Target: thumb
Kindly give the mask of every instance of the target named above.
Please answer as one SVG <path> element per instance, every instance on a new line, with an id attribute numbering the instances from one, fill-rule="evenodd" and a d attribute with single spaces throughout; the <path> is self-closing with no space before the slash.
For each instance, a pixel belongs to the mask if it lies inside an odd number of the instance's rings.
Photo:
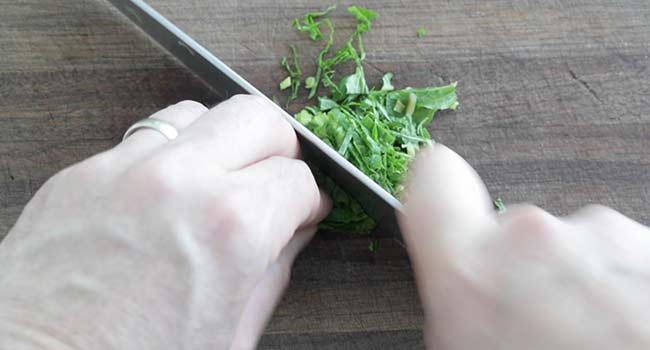
<path id="1" fill-rule="evenodd" d="M 416 274 L 423 298 L 435 288 L 443 286 L 436 285 L 431 277 L 436 275 L 436 271 L 452 266 L 461 268 L 472 260 L 470 248 L 488 232 L 493 231 L 497 224 L 491 200 L 484 184 L 473 168 L 462 157 L 443 145 L 437 144 L 421 151 L 412 165 L 407 178 L 403 212 L 398 215 L 402 230 Z"/>

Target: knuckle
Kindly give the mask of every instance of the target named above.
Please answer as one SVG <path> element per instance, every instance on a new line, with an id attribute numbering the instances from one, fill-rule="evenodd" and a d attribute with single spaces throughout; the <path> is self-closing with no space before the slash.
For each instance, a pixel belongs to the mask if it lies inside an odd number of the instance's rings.
<path id="1" fill-rule="evenodd" d="M 281 169 L 276 175 L 284 179 L 290 179 L 298 186 L 302 189 L 308 189 L 313 192 L 312 194 L 318 194 L 318 186 L 311 170 L 308 164 L 302 160 L 277 156 L 273 156 L 270 160 L 278 163 L 277 169 Z"/>
<path id="2" fill-rule="evenodd" d="M 271 135 L 274 142 L 283 147 L 289 149 L 297 149 L 297 137 L 291 125 L 285 116 L 267 100 L 259 96 L 241 94 L 233 96 L 226 101 L 220 104 L 218 108 L 219 112 L 212 113 L 212 115 L 217 115 L 223 113 L 234 119 L 236 123 L 250 128 L 260 134 Z"/>
<path id="3" fill-rule="evenodd" d="M 274 110 L 267 113 L 260 113 L 265 124 L 268 129 L 284 140 L 288 140 L 290 141 L 297 140 L 296 137 L 295 132 L 290 124 L 283 115 L 278 112 Z"/>
<path id="4" fill-rule="evenodd" d="M 580 209 L 566 218 L 567 222 L 593 231 L 605 233 L 614 231 L 615 232 L 622 232 L 627 230 L 622 227 L 629 227 L 628 224 L 635 222 L 623 214 L 609 207 L 602 205 L 589 205 Z"/>
<path id="5" fill-rule="evenodd" d="M 597 204 L 590 204 L 580 209 L 572 215 L 574 217 L 590 219 L 592 218 L 607 219 L 611 220 L 612 219 L 618 218 L 623 215 L 615 210 L 606 206 Z"/>
<path id="6" fill-rule="evenodd" d="M 192 100 L 185 100 L 178 102 L 175 106 L 178 108 L 192 112 L 200 112 L 200 113 L 204 112 L 208 110 L 206 106 L 199 102 Z"/>
<path id="7" fill-rule="evenodd" d="M 214 225 L 214 230 L 220 235 L 233 236 L 231 235 L 242 236 L 246 236 L 249 232 L 254 230 L 253 226 L 255 225 L 256 220 L 251 220 L 253 213 L 251 213 L 250 199 L 246 192 L 237 188 L 225 190 L 215 196 L 211 200 L 212 204 L 209 216 Z"/>
<path id="8" fill-rule="evenodd" d="M 308 180 L 313 180 L 313 176 L 311 170 L 307 164 L 307 163 L 301 160 L 295 159 L 285 158 L 288 162 L 288 166 L 291 172 L 301 179 Z"/>
<path id="9" fill-rule="evenodd" d="M 263 127 L 273 133 L 279 133 L 279 136 L 284 137 L 293 135 L 295 138 L 295 134 L 292 127 L 283 115 L 266 100 L 262 97 L 253 95 L 240 94 L 234 96 L 229 99 L 229 103 L 235 105 L 237 109 L 250 111 L 250 115 L 255 117 L 255 123 L 262 123 Z"/>
<path id="10" fill-rule="evenodd" d="M 212 199 L 207 218 L 208 233 L 212 238 L 207 239 L 215 239 L 219 241 L 219 246 L 231 253 L 238 255 L 248 255 L 258 251 L 260 243 L 258 237 L 259 226 L 260 218 L 255 218 L 251 210 L 250 200 L 245 191 L 234 189 L 226 190 L 219 194 L 217 198 Z"/>
<path id="11" fill-rule="evenodd" d="M 549 238 L 555 230 L 555 226 L 557 219 L 553 216 L 539 207 L 530 205 L 525 205 L 514 210 L 506 220 L 505 226 L 509 228 L 509 231 L 517 235 L 523 235 L 527 237 L 535 239 L 544 238 Z"/>
<path id="12" fill-rule="evenodd" d="M 231 96 L 228 100 L 229 103 L 245 105 L 257 104 L 261 104 L 265 101 L 262 97 L 254 95 L 246 94 L 238 94 Z"/>
<path id="13" fill-rule="evenodd" d="M 307 163 L 303 161 L 299 160 L 293 160 L 293 170 L 297 177 L 299 182 L 303 184 L 309 190 L 308 194 L 312 197 L 319 198 L 320 196 L 318 186 L 311 170 Z"/>
<path id="14" fill-rule="evenodd" d="M 243 202 L 243 196 L 241 191 L 233 190 L 226 190 L 213 200 L 213 204 L 211 208 L 211 215 L 214 219 L 215 227 L 216 231 L 221 234 L 227 234 L 233 232 L 245 232 L 250 224 L 247 219 L 247 209 Z"/>

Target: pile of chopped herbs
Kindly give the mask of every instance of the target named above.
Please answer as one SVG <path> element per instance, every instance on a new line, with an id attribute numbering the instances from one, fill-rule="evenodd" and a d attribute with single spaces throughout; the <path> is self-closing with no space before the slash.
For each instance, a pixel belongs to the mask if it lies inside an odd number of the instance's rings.
<path id="1" fill-rule="evenodd" d="M 348 12 L 358 20 L 354 31 L 341 47 L 334 50 L 334 27 L 328 15 L 336 8 L 332 6 L 323 11 L 307 13 L 302 19 L 295 19 L 292 24 L 299 32 L 304 33 L 313 41 L 322 45 L 315 60 L 316 66 L 314 74 L 304 78 L 299 64 L 297 47 L 290 45 L 292 56 L 283 58 L 281 63 L 289 75 L 279 84 L 282 90 L 289 90 L 287 106 L 297 98 L 303 85 L 308 93 L 308 100 L 314 102 L 295 114 L 295 118 L 391 194 L 398 196 L 402 189 L 401 182 L 411 161 L 420 147 L 433 142 L 427 128 L 438 110 L 455 109 L 458 105 L 455 84 L 439 87 L 409 88 L 398 90 L 392 85 L 392 73 L 384 74 L 380 88 L 370 88 L 367 83 L 362 62 L 366 58 L 362 35 L 371 29 L 372 21 L 378 17 L 377 13 L 366 8 L 354 6 L 348 7 Z M 322 225 L 328 228 L 353 232 L 368 232 L 376 225 L 355 200 L 332 181 L 315 169 L 316 178 L 333 199 L 334 205 L 332 212 Z M 355 66 L 352 74 L 341 76 L 337 71 L 343 64 L 352 62 Z"/>

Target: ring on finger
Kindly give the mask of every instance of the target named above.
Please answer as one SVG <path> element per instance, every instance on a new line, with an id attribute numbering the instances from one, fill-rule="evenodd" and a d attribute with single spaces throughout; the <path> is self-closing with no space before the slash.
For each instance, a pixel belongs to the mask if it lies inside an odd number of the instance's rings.
<path id="1" fill-rule="evenodd" d="M 169 142 L 174 139 L 179 135 L 178 129 L 171 124 L 162 120 L 151 118 L 144 118 L 131 125 L 126 131 L 123 136 L 122 142 L 139 130 L 145 129 L 149 129 L 154 130 L 158 132 L 164 136 Z"/>

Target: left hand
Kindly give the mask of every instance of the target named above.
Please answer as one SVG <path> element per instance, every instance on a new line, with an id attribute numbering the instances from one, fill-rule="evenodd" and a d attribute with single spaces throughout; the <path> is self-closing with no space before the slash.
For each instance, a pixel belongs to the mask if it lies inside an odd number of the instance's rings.
<path id="1" fill-rule="evenodd" d="M 317 224 L 329 211 L 329 202 L 320 192 L 307 165 L 299 159 L 299 147 L 294 131 L 278 110 L 262 99 L 251 96 L 236 96 L 210 110 L 195 102 L 187 101 L 169 107 L 151 116 L 172 123 L 180 132 L 178 138 L 170 142 L 155 131 L 142 129 L 114 148 L 61 171 L 48 181 L 28 204 L 14 227 L 0 246 L 0 348 L 46 349 L 253 349 L 287 284 L 292 261 L 314 234 Z"/>

